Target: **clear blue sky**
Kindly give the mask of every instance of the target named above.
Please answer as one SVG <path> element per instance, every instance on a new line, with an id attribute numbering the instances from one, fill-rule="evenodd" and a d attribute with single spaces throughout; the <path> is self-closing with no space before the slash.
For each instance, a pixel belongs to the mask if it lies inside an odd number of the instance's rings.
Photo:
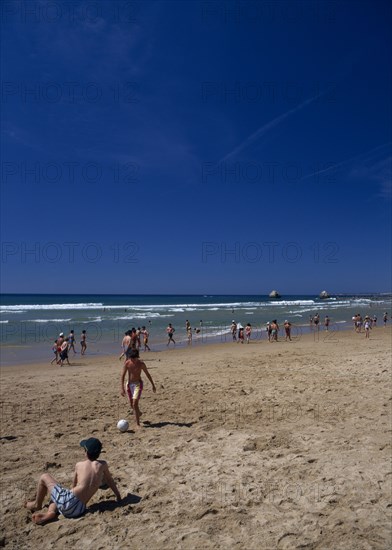
<path id="1" fill-rule="evenodd" d="M 1 221 L 2 259 L 2 292 L 100 293 L 267 293 L 273 288 L 289 293 L 390 291 L 391 277 L 390 261 L 391 197 L 391 5 L 388 1 L 290 2 L 176 1 L 3 1 L 1 8 L 2 35 L 1 154 L 2 182 Z"/>

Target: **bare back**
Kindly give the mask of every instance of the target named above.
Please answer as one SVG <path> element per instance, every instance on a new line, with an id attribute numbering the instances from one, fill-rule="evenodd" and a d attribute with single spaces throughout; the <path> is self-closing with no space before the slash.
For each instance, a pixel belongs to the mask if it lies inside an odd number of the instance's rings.
<path id="1" fill-rule="evenodd" d="M 88 459 L 87 460 L 77 463 L 75 467 L 74 482 L 72 491 L 79 499 L 86 504 L 96 492 L 103 483 L 107 483 L 108 479 L 108 476 L 111 477 L 108 469 L 107 462 L 98 460 L 92 461 Z"/>
<path id="2" fill-rule="evenodd" d="M 129 335 L 125 335 L 122 341 L 122 346 L 125 351 L 129 348 L 131 341 L 131 337 Z"/>

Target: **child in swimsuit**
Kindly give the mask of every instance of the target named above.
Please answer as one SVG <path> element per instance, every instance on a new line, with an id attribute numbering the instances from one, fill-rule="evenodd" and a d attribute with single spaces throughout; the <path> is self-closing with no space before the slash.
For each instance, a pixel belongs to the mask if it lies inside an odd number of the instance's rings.
<path id="1" fill-rule="evenodd" d="M 121 377 L 120 387 L 121 387 L 120 393 L 123 397 L 127 393 L 132 412 L 135 413 L 136 424 L 138 429 L 140 428 L 140 419 L 141 413 L 139 409 L 139 402 L 143 388 L 143 382 L 141 377 L 141 373 L 144 372 L 152 385 L 153 393 L 157 392 L 151 376 L 144 362 L 140 361 L 139 356 L 139 351 L 130 349 L 127 354 L 127 359 L 124 365 Z M 125 378 L 128 373 L 128 380 L 125 388 L 124 386 Z"/>
<path id="2" fill-rule="evenodd" d="M 55 355 L 56 356 L 52 359 L 51 363 L 52 365 L 55 361 L 57 364 L 58 360 L 58 351 L 57 344 L 57 340 L 58 339 L 54 340 L 54 345 L 52 346 L 52 350 Z"/>
<path id="3" fill-rule="evenodd" d="M 122 499 L 115 482 L 110 473 L 106 461 L 98 460 L 102 447 L 101 442 L 94 437 L 80 442 L 80 446 L 85 450 L 85 460 L 76 464 L 75 469 L 73 485 L 71 490 L 62 487 L 54 477 L 48 473 L 43 474 L 38 483 L 35 500 L 25 503 L 25 507 L 33 513 L 32 518 L 34 523 L 41 525 L 54 520 L 60 514 L 67 518 L 76 518 L 82 516 L 86 511 L 86 505 L 99 488 L 106 484 L 114 493 L 118 502 Z M 42 509 L 43 502 L 47 493 L 51 495 L 48 511 L 44 513 L 37 511 Z"/>

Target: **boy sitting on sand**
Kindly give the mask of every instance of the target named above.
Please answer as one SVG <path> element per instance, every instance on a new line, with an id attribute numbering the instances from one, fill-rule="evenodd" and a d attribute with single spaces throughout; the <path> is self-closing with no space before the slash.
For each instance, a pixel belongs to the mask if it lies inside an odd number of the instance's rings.
<path id="1" fill-rule="evenodd" d="M 128 380 L 126 388 L 132 412 L 134 411 L 136 420 L 137 429 L 140 429 L 140 419 L 141 413 L 139 409 L 139 402 L 143 388 L 143 382 L 141 378 L 141 372 L 144 372 L 152 385 L 153 393 L 157 392 L 152 378 L 144 362 L 140 361 L 139 356 L 139 351 L 130 349 L 127 353 L 127 359 L 124 365 L 121 377 L 120 388 L 120 392 L 122 396 L 125 396 L 124 384 L 126 375 L 128 372 Z"/>
<path id="2" fill-rule="evenodd" d="M 36 496 L 34 501 L 26 502 L 24 506 L 33 512 L 32 519 L 34 523 L 41 525 L 55 519 L 60 512 L 65 518 L 76 518 L 81 516 L 85 513 L 87 503 L 102 485 L 107 484 L 114 493 L 118 502 L 122 500 L 116 485 L 109 471 L 107 463 L 102 460 L 98 460 L 102 447 L 101 442 L 95 438 L 90 438 L 80 442 L 80 446 L 84 448 L 86 456 L 85 460 L 76 464 L 73 481 L 73 486 L 71 490 L 66 489 L 61 486 L 53 476 L 48 473 L 43 474 L 38 483 Z M 51 496 L 51 500 L 49 504 L 48 511 L 44 513 L 38 513 L 37 511 L 42 509 L 43 500 L 48 492 Z"/>

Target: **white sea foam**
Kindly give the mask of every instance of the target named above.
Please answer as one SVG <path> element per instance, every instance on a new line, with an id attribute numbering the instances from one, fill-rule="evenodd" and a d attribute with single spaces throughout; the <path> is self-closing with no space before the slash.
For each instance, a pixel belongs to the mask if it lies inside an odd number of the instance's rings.
<path id="1" fill-rule="evenodd" d="M 10 305 L 6 306 L 2 305 L 0 309 L 5 312 L 6 311 L 12 311 L 21 310 L 25 311 L 34 310 L 65 310 L 88 309 L 101 309 L 104 305 L 100 303 L 78 303 L 76 304 L 51 304 L 19 305 Z"/>
<path id="2" fill-rule="evenodd" d="M 10 321 L 6 320 L 1 320 L 0 323 L 5 324 L 3 323 L 7 323 Z"/>
<path id="3" fill-rule="evenodd" d="M 274 306 L 300 306 L 304 305 L 305 306 L 312 305 L 316 303 L 314 300 L 297 300 L 291 301 L 284 300 L 280 301 L 276 301 L 266 302 L 261 305 L 265 307 Z"/>
<path id="4" fill-rule="evenodd" d="M 23 322 L 42 323 L 46 323 L 53 322 L 57 323 L 66 322 L 70 322 L 71 320 L 71 318 L 67 319 L 30 319 Z"/>
<path id="5" fill-rule="evenodd" d="M 115 317 L 108 320 L 114 321 L 117 320 L 125 320 L 142 319 L 163 318 L 174 317 L 174 314 L 166 314 L 168 315 L 154 313 L 148 314 L 136 314 L 135 312 L 135 314 L 124 316 Z"/>
<path id="6" fill-rule="evenodd" d="M 105 305 L 101 302 L 57 304 L 33 304 L 5 305 L 0 305 L 0 312 L 21 313 L 32 310 L 102 310 L 103 308 L 107 310 L 123 310 L 144 312 L 153 310 L 154 311 L 170 310 L 176 312 L 205 310 L 228 309 L 252 309 L 276 307 L 305 306 L 315 306 L 319 308 L 333 307 L 337 305 L 354 305 L 356 306 L 372 304 L 373 305 L 388 304 L 390 300 L 381 299 L 381 300 L 360 297 L 356 298 L 338 298 L 334 297 L 323 301 L 311 299 L 287 300 L 272 300 L 260 302 L 251 301 L 253 302 L 208 303 L 204 304 L 198 303 L 156 304 L 136 304 Z"/>

